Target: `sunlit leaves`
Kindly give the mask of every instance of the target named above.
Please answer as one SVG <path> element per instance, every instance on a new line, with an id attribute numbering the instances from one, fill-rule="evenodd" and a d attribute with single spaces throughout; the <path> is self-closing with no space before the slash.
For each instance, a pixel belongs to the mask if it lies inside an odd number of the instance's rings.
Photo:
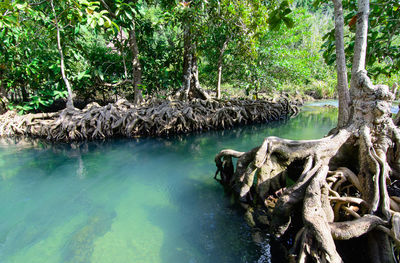
<path id="1" fill-rule="evenodd" d="M 23 1 L 17 1 L 5 0 L 0 2 L 0 30 L 5 29 L 3 28 L 8 28 L 19 25 L 20 19 L 20 13 L 22 13 L 28 11 L 29 7 L 27 2 Z"/>
<path id="2" fill-rule="evenodd" d="M 86 27 L 93 28 L 106 27 L 118 28 L 117 24 L 111 21 L 106 10 L 102 10 L 98 1 L 76 0 L 61 0 L 55 2 L 55 13 L 52 12 L 49 1 L 0 1 L 0 36 L 1 40 L 0 51 L 0 66 L 0 80 L 3 86 L 9 94 L 17 94 L 15 98 L 19 103 L 13 107 L 23 111 L 37 110 L 50 105 L 56 99 L 64 97 L 65 92 L 61 83 L 59 60 L 56 44 L 55 15 L 61 32 L 67 65 L 72 61 L 76 64 L 71 69 L 67 69 L 67 73 L 70 78 L 76 80 L 75 74 L 79 74 L 80 70 L 77 62 L 83 60 L 78 44 L 72 38 L 88 31 Z"/>
<path id="3" fill-rule="evenodd" d="M 400 12 L 399 8 L 400 2 L 396 0 L 372 0 L 370 3 L 369 28 L 368 36 L 367 63 L 368 71 L 372 76 L 377 77 L 381 74 L 390 77 L 392 73 L 400 71 Z M 351 65 L 354 44 L 355 22 L 357 11 L 356 0 L 343 0 L 343 6 L 345 13 L 345 20 L 346 30 L 345 41 L 346 43 L 345 50 L 348 61 L 349 69 Z M 335 54 L 334 29 L 325 36 L 325 42 L 322 47 L 324 51 L 324 58 L 329 65 L 335 63 Z"/>

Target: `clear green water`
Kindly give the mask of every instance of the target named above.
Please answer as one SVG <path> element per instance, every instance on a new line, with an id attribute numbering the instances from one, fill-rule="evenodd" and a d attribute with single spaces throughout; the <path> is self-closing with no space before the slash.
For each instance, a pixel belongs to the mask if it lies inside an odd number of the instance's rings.
<path id="1" fill-rule="evenodd" d="M 123 139 L 83 144 L 78 147 L 65 144 L 46 146 L 42 144 L 30 145 L 0 145 L 0 262 L 40 263 L 47 262 L 93 262 L 97 263 L 158 262 L 172 263 L 179 262 L 280 262 L 278 256 L 274 257 L 274 250 L 268 242 L 254 243 L 252 233 L 245 223 L 240 211 L 234 207 L 222 187 L 212 179 L 215 171 L 214 156 L 223 147 L 246 151 L 260 144 L 265 136 L 273 135 L 293 139 L 308 139 L 321 137 L 334 127 L 336 114 L 334 109 L 321 112 L 314 107 L 287 122 L 269 125 L 257 125 L 224 131 L 160 139 L 149 138 L 136 140 Z"/>

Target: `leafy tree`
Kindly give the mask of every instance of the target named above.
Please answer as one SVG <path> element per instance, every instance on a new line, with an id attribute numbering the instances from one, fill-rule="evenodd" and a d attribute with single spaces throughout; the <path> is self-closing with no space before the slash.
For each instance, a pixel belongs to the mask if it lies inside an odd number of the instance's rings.
<path id="1" fill-rule="evenodd" d="M 205 37 L 207 38 L 202 48 L 208 53 L 209 63 L 217 66 L 217 83 L 216 92 L 218 100 L 221 96 L 221 91 L 222 71 L 224 56 L 230 42 L 233 49 L 237 49 L 234 53 L 253 56 L 255 52 L 255 44 L 258 38 L 266 28 L 267 24 L 267 9 L 273 6 L 266 6 L 257 1 L 209 1 L 207 8 L 208 18 L 202 29 L 203 32 L 207 32 Z"/>
<path id="2" fill-rule="evenodd" d="M 73 45 L 74 41 L 69 41 L 68 37 L 76 34 L 81 26 L 87 24 L 93 27 L 99 26 L 112 27 L 112 22 L 106 15 L 106 11 L 96 11 L 99 7 L 97 3 L 81 0 L 77 1 L 59 1 L 56 6 L 53 1 L 32 2 L 21 4 L 16 1 L 12 4 L 1 6 L 8 9 L 3 13 L 10 17 L 14 17 L 12 26 L 8 23 L 2 23 L 3 27 L 0 34 L 5 43 L 4 54 L 4 63 L 10 71 L 6 72 L 7 76 L 2 75 L 1 86 L 14 93 L 15 97 L 22 97 L 23 106 L 18 106 L 20 110 L 36 110 L 44 106 L 49 106 L 55 99 L 65 96 L 58 78 L 60 73 L 68 92 L 68 106 L 72 108 L 72 90 L 68 75 L 68 70 L 65 66 L 65 42 Z M 58 51 L 60 62 L 55 59 L 54 51 Z M 5 15 L 0 21 L 11 21 Z M 19 96 L 18 87 L 21 92 L 21 96 Z M 72 50 L 76 50 L 75 46 Z"/>
<path id="3" fill-rule="evenodd" d="M 223 76 L 227 84 L 239 87 L 248 94 L 253 93 L 257 96 L 258 91 L 271 93 L 282 90 L 288 91 L 299 89 L 317 95 L 321 94 L 333 96 L 334 88 L 329 88 L 335 81 L 333 68 L 326 65 L 319 52 L 323 34 L 329 29 L 329 18 L 322 12 L 311 13 L 304 9 L 300 8 L 288 15 L 293 23 L 286 25 L 281 20 L 282 26 L 273 28 L 268 24 L 264 24 L 264 30 L 258 30 L 253 42 L 241 41 L 240 34 L 234 34 L 225 53 L 225 72 Z M 217 75 L 215 74 L 218 56 L 218 49 L 213 49 L 214 42 L 211 40 L 206 42 L 207 48 L 204 47 L 205 65 L 201 67 L 202 73 L 202 81 L 206 80 L 207 85 L 214 85 Z"/>
<path id="4" fill-rule="evenodd" d="M 209 95 L 202 90 L 199 80 L 198 63 L 198 50 L 197 48 L 199 39 L 198 37 L 202 33 L 200 29 L 206 18 L 206 8 L 205 10 L 206 1 L 197 1 L 195 2 L 180 2 L 174 10 L 174 14 L 180 22 L 183 33 L 183 74 L 182 87 L 180 91 L 178 91 L 178 97 L 184 100 L 190 99 L 191 95 L 198 96 L 204 99 L 209 98 Z"/>
<path id="5" fill-rule="evenodd" d="M 194 86 L 199 87 L 197 63 L 198 57 L 202 55 L 206 56 L 208 65 L 216 65 L 217 76 L 217 99 L 221 96 L 222 67 L 225 53 L 231 43 L 231 53 L 248 58 L 257 56 L 256 45 L 258 39 L 267 28 L 268 25 L 275 28 L 279 28 L 284 23 L 290 26 L 294 25 L 292 19 L 286 16 L 291 12 L 287 1 L 277 2 L 273 1 L 266 3 L 267 2 L 253 0 L 249 1 L 208 1 L 192 3 L 181 2 L 181 21 L 183 21 L 184 32 L 184 47 L 185 51 L 184 60 L 184 74 L 183 89 L 187 95 L 190 89 L 191 82 Z M 188 67 L 189 61 L 193 64 Z M 267 10 L 273 10 L 271 13 Z"/>
<path id="6" fill-rule="evenodd" d="M 183 43 L 181 37 L 182 33 L 179 20 L 178 22 L 173 15 L 173 8 L 169 6 L 157 5 L 149 5 L 142 5 L 143 10 L 138 17 L 137 33 L 139 50 L 141 51 L 141 62 L 143 66 L 143 87 L 148 95 L 157 94 L 164 97 L 170 92 L 174 90 L 182 84 L 182 71 Z"/>
<path id="7" fill-rule="evenodd" d="M 73 95 L 71 86 L 65 71 L 64 53 L 63 52 L 61 34 L 62 28 L 72 25 L 74 27 L 85 18 L 87 23 L 93 28 L 97 25 L 102 26 L 111 27 L 112 23 L 110 19 L 104 15 L 108 12 L 104 10 L 97 12 L 96 9 L 99 9 L 98 2 L 89 2 L 86 0 L 71 1 L 71 0 L 60 1 L 58 7 L 61 9 L 57 10 L 54 4 L 54 0 L 50 0 L 51 9 L 54 21 L 54 25 L 56 29 L 57 37 L 57 48 L 60 55 L 60 64 L 61 74 L 64 82 L 67 88 L 68 92 L 67 108 L 73 108 Z M 83 8 L 87 16 L 85 17 L 84 16 Z"/>
<path id="8" fill-rule="evenodd" d="M 134 90 L 134 102 L 139 104 L 143 99 L 141 90 L 142 82 L 142 66 L 139 57 L 139 51 L 136 34 L 136 25 L 137 21 L 136 16 L 141 9 L 142 1 L 131 1 L 127 2 L 122 0 L 112 1 L 101 0 L 102 5 L 111 15 L 115 21 L 121 28 L 119 35 L 115 38 L 116 44 L 122 55 L 125 49 L 130 49 L 131 67 L 131 80 L 128 80 L 127 65 L 123 56 L 124 72 L 125 81 L 117 84 L 118 86 L 122 83 L 130 82 L 133 86 Z"/>
<path id="9" fill-rule="evenodd" d="M 20 16 L 27 8 L 27 4 L 22 1 L 13 1 L 9 0 L 0 2 L 0 37 L 3 41 L 2 45 L 0 45 L 0 52 L 5 55 L 0 57 L 0 113 L 4 112 L 8 102 L 6 95 L 7 91 L 6 88 L 6 84 L 8 87 L 11 83 L 7 83 L 7 70 L 10 66 L 9 59 L 11 54 L 8 52 L 12 47 L 16 39 L 16 37 L 20 32 L 16 29 L 19 24 Z"/>
<path id="10" fill-rule="evenodd" d="M 369 73 L 375 78 L 382 74 L 390 77 L 394 72 L 398 72 L 400 68 L 400 4 L 397 0 L 373 0 L 371 3 L 369 22 L 370 29 L 368 32 L 368 54 L 366 58 L 366 63 Z M 357 12 L 355 7 L 358 2 L 354 0 L 343 0 L 344 18 L 344 24 L 348 26 L 344 33 L 346 61 L 347 65 L 351 65 L 353 56 L 352 51 L 354 47 L 354 37 L 356 26 Z M 326 40 L 323 46 L 324 50 L 324 57 L 328 64 L 333 64 L 335 61 L 335 51 L 334 30 L 331 30 L 325 37 Z"/>

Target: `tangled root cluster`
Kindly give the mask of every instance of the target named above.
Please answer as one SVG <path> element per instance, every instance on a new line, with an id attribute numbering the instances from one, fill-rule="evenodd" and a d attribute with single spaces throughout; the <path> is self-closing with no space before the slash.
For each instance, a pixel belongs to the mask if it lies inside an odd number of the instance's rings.
<path id="1" fill-rule="evenodd" d="M 0 117 L 0 136 L 23 136 L 44 138 L 55 141 L 72 141 L 92 139 L 102 139 L 117 136 L 131 137 L 142 136 L 160 136 L 206 130 L 231 128 L 236 125 L 260 122 L 268 122 L 286 118 L 298 112 L 297 107 L 291 105 L 287 99 L 282 99 L 276 102 L 261 100 L 254 101 L 248 100 L 215 101 L 211 100 L 193 100 L 188 102 L 163 100 L 154 100 L 140 106 L 136 106 L 124 99 L 120 99 L 116 103 L 103 106 L 93 103 L 86 106 L 83 110 L 75 109 L 66 109 L 53 113 L 28 114 L 21 116 L 14 112 L 8 112 Z"/>
<path id="2" fill-rule="evenodd" d="M 350 258 L 337 249 L 336 244 L 340 241 L 353 239 L 359 241 L 359 247 L 370 253 L 358 262 L 397 262 L 400 258 L 400 188 L 400 130 L 392 121 L 390 108 L 393 97 L 386 86 L 380 85 L 373 86 L 365 75 L 360 74 L 360 85 L 353 92 L 352 118 L 346 127 L 332 131 L 330 136 L 317 140 L 295 141 L 268 136 L 261 145 L 247 152 L 240 152 L 229 149 L 220 151 L 215 158 L 217 169 L 216 177 L 220 175 L 219 181 L 233 191 L 247 211 L 245 216 L 252 217 L 249 221 L 272 232 L 277 238 L 294 231 L 292 246 L 288 253 L 290 260 L 300 262 L 343 262 L 343 258 Z M 236 167 L 232 160 L 237 157 Z M 353 249 L 353 253 L 360 249 Z"/>

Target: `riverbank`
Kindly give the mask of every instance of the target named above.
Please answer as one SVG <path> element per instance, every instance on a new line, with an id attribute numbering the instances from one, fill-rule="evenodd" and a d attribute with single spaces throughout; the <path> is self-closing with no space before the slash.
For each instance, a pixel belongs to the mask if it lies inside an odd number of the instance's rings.
<path id="1" fill-rule="evenodd" d="M 180 101 L 156 100 L 137 106 L 124 99 L 119 100 L 102 107 L 96 103 L 91 103 L 83 109 L 65 109 L 57 112 L 19 115 L 15 112 L 10 111 L 0 116 L 0 137 L 23 136 L 37 138 L 42 138 L 53 141 L 73 141 L 102 139 L 114 137 L 166 136 L 174 134 L 187 133 L 205 130 L 232 128 L 237 125 L 256 123 L 266 123 L 287 118 L 297 113 L 299 109 L 286 98 L 282 98 L 278 100 L 232 100 L 228 101 L 206 100 L 195 100 L 187 102 Z"/>

